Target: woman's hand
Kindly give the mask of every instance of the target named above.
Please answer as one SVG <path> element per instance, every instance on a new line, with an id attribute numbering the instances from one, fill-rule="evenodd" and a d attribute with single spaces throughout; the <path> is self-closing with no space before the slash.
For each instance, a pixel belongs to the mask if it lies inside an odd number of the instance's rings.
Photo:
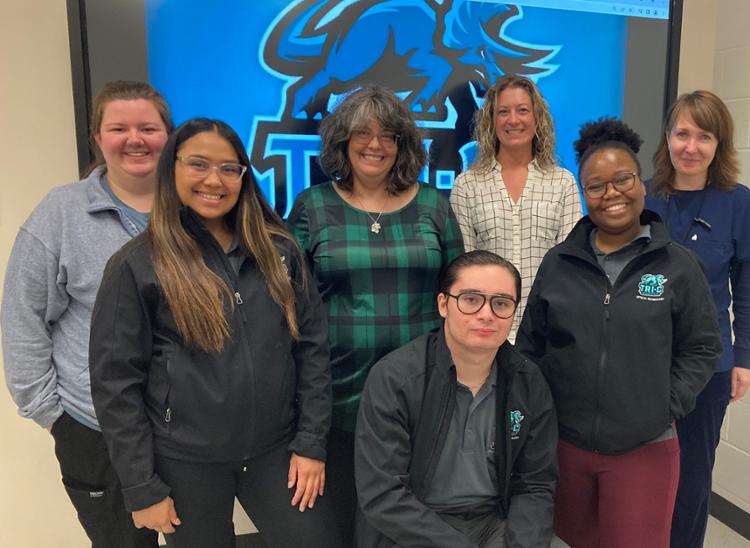
<path id="1" fill-rule="evenodd" d="M 731 390 L 730 395 L 731 399 L 730 402 L 733 402 L 743 398 L 750 385 L 750 369 L 739 367 L 733 367 L 731 375 Z"/>
<path id="2" fill-rule="evenodd" d="M 292 506 L 299 506 L 300 512 L 304 512 L 307 508 L 313 508 L 316 498 L 324 494 L 325 476 L 325 462 L 314 459 L 305 457 L 292 453 L 290 460 L 288 479 L 288 488 L 291 489 L 296 485 L 296 490 L 291 502 Z"/>
<path id="3" fill-rule="evenodd" d="M 162 501 L 142 510 L 132 512 L 132 517 L 135 527 L 140 529 L 144 527 L 161 533 L 168 534 L 175 532 L 174 526 L 179 526 L 181 522 L 176 514 L 173 499 L 168 496 Z"/>

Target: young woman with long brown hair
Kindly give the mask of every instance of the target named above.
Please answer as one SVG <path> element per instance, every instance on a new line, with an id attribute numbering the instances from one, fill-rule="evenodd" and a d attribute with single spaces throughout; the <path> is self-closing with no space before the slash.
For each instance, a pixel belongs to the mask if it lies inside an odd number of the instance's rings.
<path id="1" fill-rule="evenodd" d="M 156 199 L 150 229 L 114 256 L 105 272 L 92 319 L 91 346 L 92 390 L 97 411 L 115 468 L 123 483 L 126 505 L 136 525 L 167 533 L 171 545 L 181 547 L 233 547 L 232 507 L 236 496 L 271 548 L 298 545 L 326 548 L 339 546 L 338 533 L 323 495 L 325 480 L 325 447 L 331 412 L 329 351 L 325 313 L 294 240 L 266 202 L 252 176 L 244 146 L 233 130 L 220 121 L 194 118 L 178 128 L 167 143 L 159 167 Z"/>

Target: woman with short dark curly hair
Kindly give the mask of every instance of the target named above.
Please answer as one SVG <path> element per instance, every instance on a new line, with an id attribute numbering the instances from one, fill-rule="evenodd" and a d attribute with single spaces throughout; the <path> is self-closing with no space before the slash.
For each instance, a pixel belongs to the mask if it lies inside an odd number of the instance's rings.
<path id="1" fill-rule="evenodd" d="M 332 181 L 309 189 L 298 196 L 287 222 L 305 252 L 329 315 L 334 409 L 328 448 L 328 467 L 336 472 L 328 478 L 326 489 L 337 507 L 337 514 L 351 541 L 356 501 L 353 478 L 353 435 L 361 392 L 370 369 L 383 356 L 438 325 L 439 319 L 435 299 L 439 274 L 444 266 L 463 251 L 460 232 L 447 200 L 434 188 L 417 182 L 426 162 L 424 146 L 410 110 L 391 90 L 377 86 L 368 86 L 349 94 L 321 124 L 322 151 L 319 163 Z"/>
<path id="2" fill-rule="evenodd" d="M 319 162 L 323 170 L 334 179 L 340 189 L 351 192 L 354 185 L 354 176 L 348 150 L 350 138 L 355 130 L 366 127 L 370 119 L 375 119 L 385 130 L 397 137 L 398 151 L 394 164 L 387 176 L 387 191 L 394 195 L 406 190 L 417 182 L 419 175 L 426 163 L 426 153 L 422 138 L 407 105 L 387 89 L 379 86 L 365 87 L 354 93 L 336 109 L 335 114 L 325 118 L 320 124 L 321 148 Z"/>
<path id="3" fill-rule="evenodd" d="M 646 193 L 637 156 L 643 139 L 620 120 L 606 118 L 584 124 L 575 145 L 580 168 L 579 174 L 588 213 L 576 225 L 565 240 L 546 253 L 533 284 L 517 338 L 517 349 L 540 366 L 554 397 L 559 429 L 558 460 L 560 470 L 555 503 L 555 533 L 571 547 L 664 548 L 669 545 L 670 528 L 680 470 L 680 449 L 673 422 L 682 420 L 695 405 L 696 397 L 711 376 L 722 347 L 708 283 L 694 254 L 673 242 L 657 214 L 644 208 Z"/>

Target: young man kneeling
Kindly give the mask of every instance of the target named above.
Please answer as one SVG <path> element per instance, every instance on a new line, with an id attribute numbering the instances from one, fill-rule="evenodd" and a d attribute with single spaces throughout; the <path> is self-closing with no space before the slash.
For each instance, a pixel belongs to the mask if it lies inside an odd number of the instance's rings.
<path id="1" fill-rule="evenodd" d="M 357 522 L 357 548 L 540 548 L 548 546 L 552 537 L 553 499 L 556 478 L 557 421 L 549 388 L 537 366 L 520 355 L 507 340 L 521 288 L 520 274 L 511 263 L 488 251 L 473 251 L 457 257 L 447 268 L 441 281 L 437 307 L 444 320 L 443 326 L 392 352 L 375 365 L 367 380 L 359 410 L 355 448 L 356 482 L 360 506 Z"/>

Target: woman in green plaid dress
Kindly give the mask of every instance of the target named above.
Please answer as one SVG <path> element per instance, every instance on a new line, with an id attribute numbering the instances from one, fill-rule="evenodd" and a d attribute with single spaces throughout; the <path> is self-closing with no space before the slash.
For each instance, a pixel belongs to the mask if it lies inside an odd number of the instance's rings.
<path id="1" fill-rule="evenodd" d="M 437 281 L 441 269 L 463 251 L 462 235 L 447 200 L 434 188 L 418 182 L 417 178 L 427 162 L 424 145 L 409 108 L 389 90 L 373 85 L 350 94 L 320 125 L 322 147 L 319 163 L 332 181 L 308 189 L 299 195 L 289 216 L 288 224 L 304 251 L 328 310 L 334 402 L 333 427 L 329 436 L 326 490 L 333 499 L 345 531 L 352 532 L 356 502 L 353 474 L 353 436 L 360 397 L 369 370 L 381 357 L 438 325 L 436 302 Z"/>

